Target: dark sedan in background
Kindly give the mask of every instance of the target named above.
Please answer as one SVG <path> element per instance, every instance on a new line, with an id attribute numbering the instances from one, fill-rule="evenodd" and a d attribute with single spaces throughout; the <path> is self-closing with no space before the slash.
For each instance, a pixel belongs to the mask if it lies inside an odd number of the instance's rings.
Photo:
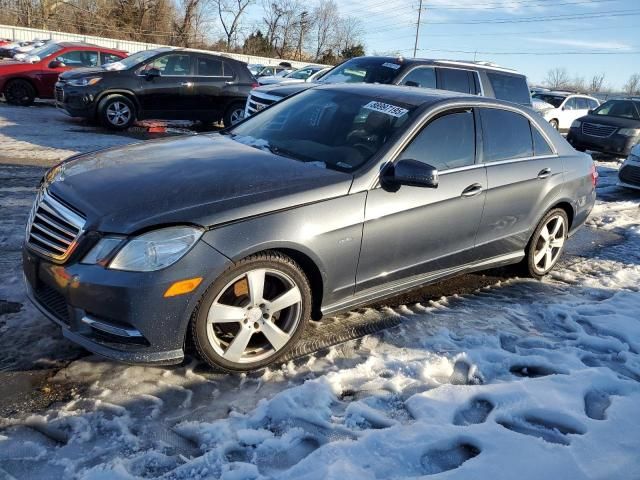
<path id="1" fill-rule="evenodd" d="M 243 118 L 246 99 L 250 90 L 257 85 L 245 63 L 229 58 L 204 52 L 170 48 L 162 48 L 139 52 L 123 60 L 96 69 L 84 69 L 63 74 L 56 85 L 56 105 L 72 116 L 97 119 L 108 128 L 122 130 L 131 126 L 137 120 L 148 119 L 199 120 L 209 122 L 223 121 L 226 126 L 231 126 Z"/>
<path id="2" fill-rule="evenodd" d="M 407 87 L 338 84 L 313 88 L 294 96 L 221 133 L 159 140 L 77 156 L 47 172 L 30 216 L 23 257 L 28 292 L 38 308 L 59 325 L 66 337 L 97 353 L 128 362 L 180 363 L 188 336 L 204 360 L 229 372 L 263 368 L 292 349 L 310 319 L 338 312 L 461 273 L 518 263 L 523 274 L 539 278 L 550 272 L 563 251 L 566 239 L 585 221 L 595 201 L 595 169 L 590 156 L 575 151 L 547 122 L 529 109 L 497 100 Z"/>
<path id="3" fill-rule="evenodd" d="M 634 145 L 640 142 L 640 98 L 630 98 L 628 99 L 616 99 L 607 101 L 587 115 L 575 120 L 572 124 L 567 137 L 570 144 L 579 151 L 589 150 L 622 157 L 627 157 Z"/>

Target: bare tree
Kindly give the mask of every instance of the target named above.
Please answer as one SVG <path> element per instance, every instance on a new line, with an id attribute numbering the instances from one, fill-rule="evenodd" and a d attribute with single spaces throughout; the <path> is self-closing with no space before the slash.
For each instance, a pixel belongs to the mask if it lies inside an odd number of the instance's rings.
<path id="1" fill-rule="evenodd" d="M 623 88 L 624 92 L 630 95 L 640 95 L 640 74 L 636 74 L 631 75 L 631 76 Z"/>
<path id="2" fill-rule="evenodd" d="M 337 49 L 341 51 L 347 50 L 356 45 L 361 44 L 361 40 L 363 35 L 364 30 L 361 21 L 355 17 L 349 16 L 340 19 L 336 29 L 336 36 L 335 40 Z"/>
<path id="3" fill-rule="evenodd" d="M 556 89 L 567 88 L 570 83 L 570 78 L 567 69 L 563 67 L 558 67 L 548 71 L 547 76 L 545 82 L 548 87 L 552 89 Z"/>
<path id="4" fill-rule="evenodd" d="M 592 93 L 597 93 L 602 91 L 603 89 L 605 77 L 605 73 L 601 73 L 593 75 L 589 83 L 589 91 Z"/>
<path id="5" fill-rule="evenodd" d="M 240 19 L 245 12 L 248 6 L 252 4 L 254 0 L 213 0 L 213 3 L 216 7 L 219 19 L 226 37 L 227 49 L 230 49 L 233 40 L 240 26 Z"/>
<path id="6" fill-rule="evenodd" d="M 315 46 L 315 60 L 319 59 L 323 52 L 334 47 L 336 28 L 339 21 L 338 5 L 332 0 L 320 0 L 313 12 L 313 24 L 312 28 Z"/>

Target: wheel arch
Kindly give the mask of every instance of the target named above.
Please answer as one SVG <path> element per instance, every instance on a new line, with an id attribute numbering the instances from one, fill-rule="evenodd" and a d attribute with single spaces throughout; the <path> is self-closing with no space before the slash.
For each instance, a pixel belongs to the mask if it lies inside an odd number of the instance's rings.
<path id="1" fill-rule="evenodd" d="M 573 206 L 568 200 L 563 200 L 556 203 L 548 209 L 546 210 L 545 214 L 551 210 L 558 208 L 564 210 L 567 215 L 568 220 L 569 224 L 568 227 L 568 231 L 570 231 L 573 225 L 573 221 L 575 216 L 575 210 Z"/>
<path id="2" fill-rule="evenodd" d="M 97 114 L 100 103 L 103 99 L 110 95 L 121 95 L 127 97 L 131 101 L 132 101 L 136 109 L 136 118 L 140 113 L 141 109 L 140 104 L 137 97 L 133 91 L 125 89 L 110 89 L 100 93 L 97 97 L 95 101 L 95 113 Z"/>
<path id="3" fill-rule="evenodd" d="M 21 80 L 29 83 L 34 90 L 36 98 L 40 98 L 40 91 L 36 83 L 33 79 L 23 76 L 13 76 L 6 79 L 2 85 L 1 90 L 3 94 L 7 86 L 13 81 L 17 80 Z"/>

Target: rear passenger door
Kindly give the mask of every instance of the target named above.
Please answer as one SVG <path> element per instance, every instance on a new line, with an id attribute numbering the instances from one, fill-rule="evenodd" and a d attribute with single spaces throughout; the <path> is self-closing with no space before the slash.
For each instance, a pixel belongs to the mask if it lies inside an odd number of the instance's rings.
<path id="1" fill-rule="evenodd" d="M 396 160 L 409 159 L 420 161 L 437 168 L 439 173 L 439 185 L 435 189 L 402 185 L 399 189 L 378 187 L 371 190 L 367 195 L 361 252 L 357 274 L 357 292 L 402 280 L 460 266 L 475 259 L 474 245 L 483 210 L 487 181 L 484 167 L 476 164 L 476 140 L 475 117 L 472 109 L 457 109 L 445 112 L 429 122 L 410 142 Z"/>
<path id="2" fill-rule="evenodd" d="M 479 108 L 482 130 L 482 160 L 486 167 L 488 182 L 488 187 L 482 221 L 477 236 L 476 249 L 483 258 L 489 258 L 522 252 L 528 242 L 530 233 L 546 208 L 554 198 L 559 196 L 563 181 L 563 164 L 543 135 L 524 115 L 506 108 Z"/>
<path id="3" fill-rule="evenodd" d="M 479 82 L 478 74 L 474 71 L 462 69 L 438 67 L 436 70 L 437 76 L 437 84 L 439 89 L 475 95 L 479 94 L 481 92 Z"/>
<path id="4" fill-rule="evenodd" d="M 201 112 L 203 117 L 207 116 L 214 121 L 223 114 L 227 102 L 226 93 L 227 88 L 233 85 L 235 79 L 233 71 L 228 64 L 221 59 L 212 56 L 204 55 L 196 55 L 196 81 L 197 109 Z"/>

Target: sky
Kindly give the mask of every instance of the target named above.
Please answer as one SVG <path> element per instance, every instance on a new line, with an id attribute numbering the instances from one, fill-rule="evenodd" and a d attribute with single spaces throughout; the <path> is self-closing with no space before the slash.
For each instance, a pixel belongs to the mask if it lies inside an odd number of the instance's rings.
<path id="1" fill-rule="evenodd" d="M 640 72 L 640 0 L 424 0 L 418 45 L 417 57 L 491 61 L 517 70 L 527 75 L 531 84 L 542 84 L 550 69 L 564 66 L 572 77 L 581 76 L 588 81 L 594 74 L 605 73 L 605 85 L 619 90 L 632 74 Z M 367 54 L 400 54 L 407 57 L 413 56 L 419 0 L 336 0 L 342 14 L 354 16 L 361 20 L 364 32 L 363 38 Z M 251 17 L 260 18 L 260 8 L 254 7 Z"/>

